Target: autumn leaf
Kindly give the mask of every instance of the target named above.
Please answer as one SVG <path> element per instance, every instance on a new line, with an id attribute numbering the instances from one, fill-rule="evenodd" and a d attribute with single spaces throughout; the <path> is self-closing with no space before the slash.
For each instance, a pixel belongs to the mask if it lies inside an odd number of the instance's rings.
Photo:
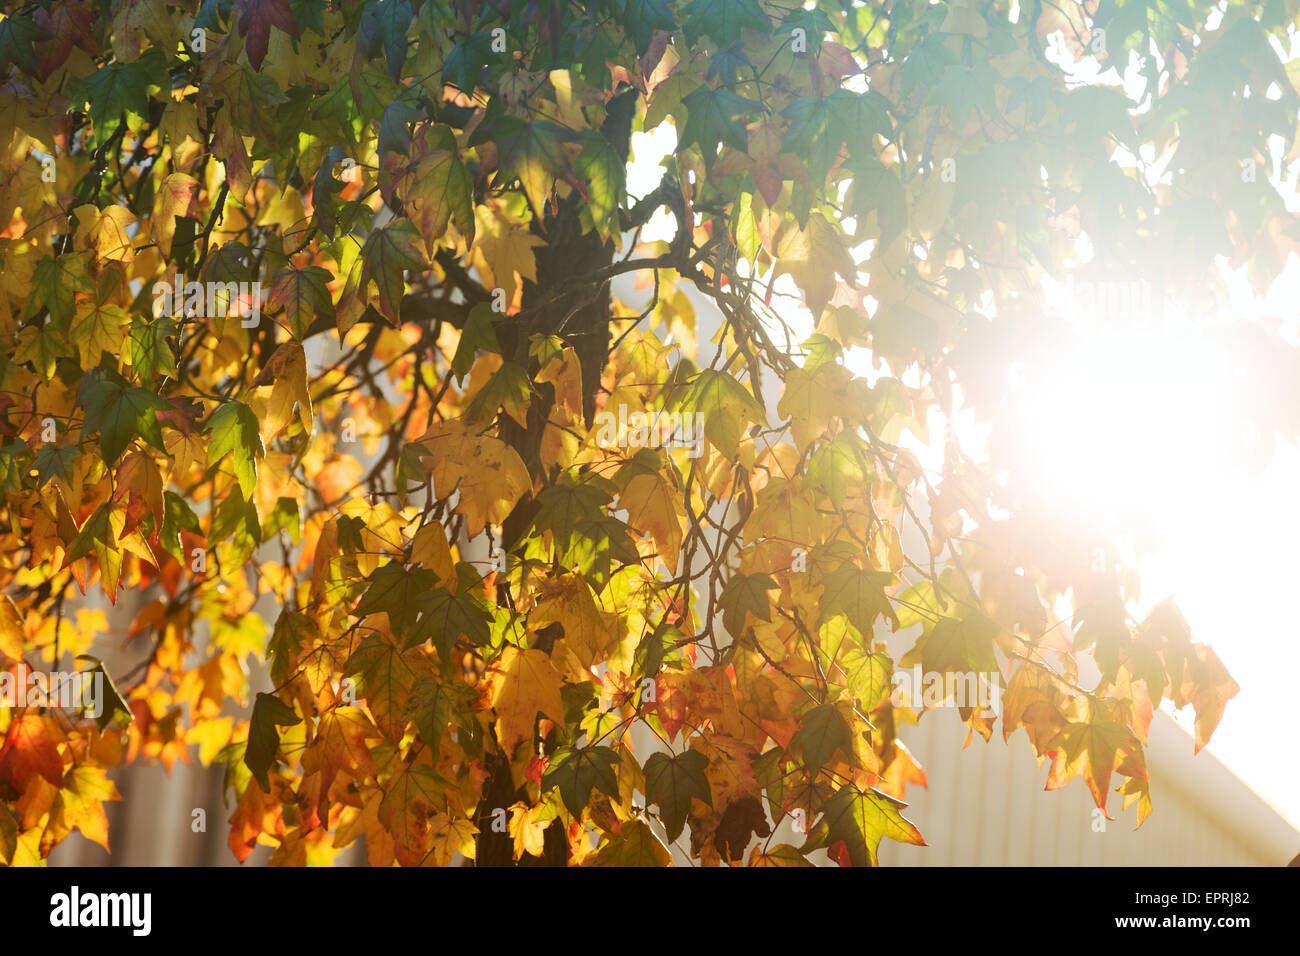
<path id="1" fill-rule="evenodd" d="M 633 477 L 619 496 L 619 503 L 628 511 L 628 522 L 630 526 L 647 530 L 654 538 L 664 565 L 671 572 L 675 572 L 678 565 L 683 534 L 684 510 L 672 485 L 659 473 L 642 473 Z"/>
<path id="2" fill-rule="evenodd" d="M 720 600 L 723 611 L 723 625 L 731 635 L 738 637 L 743 634 L 747 620 L 750 616 L 759 621 L 771 621 L 771 600 L 767 592 L 779 589 L 777 583 L 766 574 L 734 575 L 723 588 Z"/>
<path id="3" fill-rule="evenodd" d="M 107 778 L 106 770 L 102 767 L 80 766 L 68 770 L 56 797 L 49 822 L 41 839 L 42 854 L 47 853 L 75 829 L 80 831 L 86 838 L 108 850 L 108 822 L 103 803 L 122 799 L 114 783 Z"/>
<path id="4" fill-rule="evenodd" d="M 417 270 L 425 267 L 426 261 L 418 243 L 421 237 L 408 219 L 398 219 L 371 233 L 361 250 L 362 267 L 360 280 L 363 291 L 372 281 L 378 292 L 380 312 L 395 325 L 400 323 L 401 302 L 404 291 L 404 278 L 406 270 Z"/>
<path id="5" fill-rule="evenodd" d="M 270 30 L 273 25 L 296 39 L 300 36 L 298 24 L 287 0 L 243 0 L 238 25 L 240 35 L 246 37 L 246 47 L 249 59 L 254 69 L 260 69 L 267 54 Z"/>
<path id="6" fill-rule="evenodd" d="M 838 789 L 823 809 L 823 816 L 810 833 L 802 852 L 843 841 L 852 866 L 878 866 L 877 849 L 882 838 L 924 847 L 925 842 L 914 825 L 900 814 L 904 804 L 874 789 L 863 791 L 850 784 Z"/>
<path id="7" fill-rule="evenodd" d="M 694 751 L 687 751 L 679 755 L 651 754 L 645 763 L 646 791 L 647 802 L 658 805 L 661 818 L 670 841 L 676 841 L 683 829 L 694 798 L 712 807 L 711 791 L 705 771 L 709 760 L 704 754 Z"/>
<path id="8" fill-rule="evenodd" d="M 248 744 L 243 761 L 264 792 L 270 792 L 268 772 L 275 763 L 279 749 L 280 741 L 278 726 L 294 726 L 303 720 L 289 706 L 270 694 L 258 693 L 249 724 Z"/>
<path id="9" fill-rule="evenodd" d="M 851 733 L 847 722 L 834 704 L 826 703 L 813 708 L 803 715 L 800 729 L 790 744 L 801 752 L 806 766 L 812 769 L 820 769 L 829 761 L 837 749 L 847 752 L 851 741 Z"/>
<path id="10" fill-rule="evenodd" d="M 610 630 L 598 607 L 586 582 L 579 575 L 565 575 L 539 590 L 537 603 L 529 617 L 529 623 L 536 632 L 555 624 L 562 626 L 564 637 L 586 667 L 591 666 L 604 652 L 611 639 Z"/>
<path id="11" fill-rule="evenodd" d="M 778 844 L 769 848 L 761 846 L 756 846 L 750 856 L 748 865 L 758 867 L 809 867 L 813 866 L 799 850 L 789 844 Z"/>
<path id="12" fill-rule="evenodd" d="M 426 459 L 430 464 L 436 489 L 443 497 L 459 490 L 459 502 L 454 510 L 466 516 L 469 533 L 476 537 L 488 522 L 498 523 L 508 515 L 518 500 L 531 485 L 527 470 L 517 452 L 498 439 L 467 434 L 458 422 L 436 428 L 418 441 L 429 453 Z"/>
<path id="13" fill-rule="evenodd" d="M 591 862 L 595 866 L 638 867 L 666 867 L 672 865 L 671 854 L 655 836 L 647 824 L 640 821 L 632 821 L 623 827 L 619 836 L 603 846 Z"/>
<path id="14" fill-rule="evenodd" d="M 86 412 L 82 430 L 88 434 L 99 433 L 101 453 L 105 464 L 115 463 L 130 443 L 138 436 L 159 450 L 164 450 L 161 428 L 158 413 L 167 410 L 172 406 L 147 389 L 131 386 L 114 373 L 104 372 L 97 376 L 89 378 L 84 388 L 83 404 Z"/>
<path id="15" fill-rule="evenodd" d="M 386 788 L 379 809 L 379 819 L 393 836 L 397 861 L 405 866 L 417 865 L 431 849 L 430 819 L 442 803 L 441 796 L 446 787 L 433 768 L 426 765 L 417 764 L 400 768 Z"/>
<path id="16" fill-rule="evenodd" d="M 518 743 L 532 738 L 537 715 L 541 713 L 555 721 L 564 722 L 564 707 L 560 692 L 562 678 L 547 655 L 542 650 L 508 647 L 493 670 L 490 699 L 497 716 L 496 730 L 497 738 L 507 753 L 513 753 Z"/>
<path id="17" fill-rule="evenodd" d="M 1077 776 L 1082 775 L 1098 807 L 1105 809 L 1111 774 L 1123 762 L 1126 748 L 1140 748 L 1137 739 L 1128 728 L 1116 722 L 1089 714 L 1087 720 L 1069 722 L 1050 746 L 1056 750 L 1049 775 L 1046 790 L 1058 789 Z"/>
<path id="18" fill-rule="evenodd" d="M 196 200 L 199 184 L 193 177 L 183 173 L 172 173 L 161 183 L 155 196 L 152 218 L 153 236 L 164 256 L 170 256 L 173 238 L 176 231 L 175 218 L 197 218 L 197 204 Z"/>
<path id="19" fill-rule="evenodd" d="M 561 747 L 552 754 L 541 780 L 542 792 L 558 787 L 566 809 L 576 818 L 580 818 L 590 799 L 591 791 L 597 789 L 610 796 L 617 797 L 619 790 L 615 767 L 620 761 L 618 753 L 605 745 L 579 748 Z"/>
<path id="20" fill-rule="evenodd" d="M 353 707 L 341 707 L 333 710 L 322 716 L 316 728 L 313 742 L 302 754 L 304 780 L 319 774 L 318 784 L 321 796 L 320 811 L 324 817 L 328 812 L 327 795 L 333 783 L 344 770 L 354 779 L 363 779 L 375 776 L 379 772 L 366 741 L 380 737 L 379 732 L 361 709 Z"/>
<path id="21" fill-rule="evenodd" d="M 228 456 L 227 462 L 236 478 L 241 492 L 246 500 L 251 498 L 256 486 L 258 471 L 257 460 L 266 456 L 257 419 L 249 407 L 241 402 L 234 401 L 222 404 L 212 415 L 207 428 L 211 438 L 207 454 L 207 464 L 211 466 L 220 462 Z"/>
<path id="22" fill-rule="evenodd" d="M 746 426 L 751 423 L 766 425 L 766 416 L 762 407 L 744 387 L 729 375 L 708 369 L 700 372 L 682 402 L 682 407 L 703 418 L 703 427 L 706 437 L 725 455 L 732 458 L 736 456 Z"/>
<path id="23" fill-rule="evenodd" d="M 16 787 L 19 793 L 24 792 L 35 777 L 40 777 L 56 788 L 61 786 L 64 774 L 63 758 L 59 746 L 64 738 L 53 717 L 30 712 L 15 716 L 5 734 L 3 746 L 0 746 L 0 781 Z"/>
<path id="24" fill-rule="evenodd" d="M 331 277 L 329 271 L 317 266 L 309 266 L 302 269 L 293 268 L 282 270 L 273 281 L 267 304 L 268 311 L 274 313 L 282 309 L 290 330 L 300 342 L 318 317 L 333 317 L 334 307 L 332 297 L 327 287 Z"/>

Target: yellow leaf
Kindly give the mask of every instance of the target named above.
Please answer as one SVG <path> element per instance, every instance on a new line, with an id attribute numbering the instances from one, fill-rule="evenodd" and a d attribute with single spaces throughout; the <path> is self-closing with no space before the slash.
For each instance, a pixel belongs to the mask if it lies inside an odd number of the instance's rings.
<path id="1" fill-rule="evenodd" d="M 157 244 L 164 257 L 170 257 L 172 240 L 175 233 L 175 217 L 196 218 L 198 214 L 196 199 L 198 183 L 195 178 L 183 173 L 173 173 L 165 178 L 158 187 L 154 202 L 152 220 L 152 233 Z"/>
<path id="2" fill-rule="evenodd" d="M 120 500 L 132 492 L 145 501 L 153 515 L 160 516 L 165 513 L 163 495 L 163 482 L 157 466 L 147 452 L 135 451 L 126 456 L 118 468 L 116 478 L 115 499 Z"/>
<path id="3" fill-rule="evenodd" d="M 602 655 L 611 638 L 609 631 L 587 584 L 580 576 L 571 574 L 542 585 L 538 603 L 529 617 L 530 628 L 537 631 L 553 623 L 559 623 L 564 629 L 564 637 L 584 667 L 591 667 L 598 656 Z"/>
<path id="4" fill-rule="evenodd" d="M 519 742 L 532 739 L 536 717 L 539 711 L 556 722 L 564 722 L 564 712 L 561 690 L 562 679 L 546 653 L 538 649 L 521 649 L 511 646 L 506 649 L 493 669 L 492 679 L 491 702 L 497 713 L 496 734 L 507 754 L 513 754 Z"/>
<path id="5" fill-rule="evenodd" d="M 467 535 L 472 538 L 480 534 L 488 523 L 499 524 L 509 515 L 517 502 L 531 486 L 531 479 L 522 459 L 515 450 L 494 437 L 468 434 L 460 421 L 452 421 L 437 425 L 418 441 L 431 452 L 423 458 L 432 471 L 436 493 L 444 498 L 457 489 L 460 493 L 455 512 L 465 515 Z"/>
<path id="6" fill-rule="evenodd" d="M 22 616 L 11 598 L 7 595 L 0 595 L 0 655 L 11 661 L 22 660 L 25 640 L 25 635 Z"/>
<path id="7" fill-rule="evenodd" d="M 83 367 L 91 368 L 100 362 L 101 353 L 105 352 L 115 358 L 121 354 L 126 326 L 130 324 L 130 316 L 117 305 L 102 305 L 84 299 L 79 305 L 71 327 L 71 338 L 78 350 Z"/>
<path id="8" fill-rule="evenodd" d="M 453 557 L 444 530 L 440 524 L 435 521 L 424 524 L 416 533 L 412 542 L 411 560 L 435 572 L 443 585 L 454 593 L 458 582 L 455 570 Z"/>
<path id="9" fill-rule="evenodd" d="M 70 769 L 65 776 L 51 812 L 51 817 L 41 841 L 41 849 L 43 854 L 63 840 L 74 829 L 79 829 L 86 838 L 108 850 L 108 827 L 103 802 L 121 800 L 121 796 L 112 782 L 108 780 L 106 768 L 82 765 Z"/>
<path id="10" fill-rule="evenodd" d="M 775 274 L 790 273 L 804 293 L 806 305 L 814 317 L 819 316 L 834 295 L 836 284 L 835 273 L 851 284 L 855 284 L 857 268 L 841 237 L 821 214 L 812 214 L 805 230 L 797 230 L 787 227 L 778 244 Z"/>
<path id="11" fill-rule="evenodd" d="M 109 205 L 101 212 L 90 203 L 73 210 L 78 223 L 77 244 L 94 252 L 99 261 L 119 261 L 129 266 L 135 259 L 135 251 L 129 232 L 137 223 L 135 216 L 123 206 Z"/>
<path id="12" fill-rule="evenodd" d="M 517 277 L 536 282 L 535 247 L 546 245 L 544 240 L 528 232 L 526 228 L 509 222 L 479 204 L 475 208 L 476 240 L 470 252 L 470 262 L 482 275 L 485 287 L 490 289 L 496 287 L 504 289 L 507 303 L 513 303 L 518 285 Z"/>
<path id="13" fill-rule="evenodd" d="M 648 472 L 635 475 L 619 498 L 619 505 L 628 511 L 630 527 L 647 531 L 653 536 L 661 559 L 670 573 L 675 573 L 678 565 L 685 515 L 683 502 L 673 487 L 661 474 Z"/>

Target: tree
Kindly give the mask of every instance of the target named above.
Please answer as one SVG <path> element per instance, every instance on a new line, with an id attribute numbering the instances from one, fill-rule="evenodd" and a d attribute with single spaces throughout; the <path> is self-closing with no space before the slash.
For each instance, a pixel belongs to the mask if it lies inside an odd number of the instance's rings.
<path id="1" fill-rule="evenodd" d="M 325 860 L 363 836 L 371 864 L 667 864 L 671 844 L 700 861 L 802 866 L 820 848 L 841 864 L 874 864 L 881 839 L 923 843 L 901 801 L 926 775 L 896 736 L 928 703 L 891 692 L 895 668 L 997 684 L 1005 739 L 1022 727 L 1054 790 L 1081 776 L 1106 815 L 1112 784 L 1140 822 L 1152 811 L 1142 744 L 1161 700 L 1194 707 L 1199 751 L 1238 686 L 1170 603 L 1133 621 L 1134 580 L 1095 525 L 1027 503 L 994 449 L 977 456 L 949 433 L 937 473 L 904 446 L 962 403 L 996 425 L 1011 365 L 1029 362 L 1044 274 L 1101 283 L 1148 275 L 1187 299 L 1217 294 L 1216 256 L 1244 265 L 1260 289 L 1279 273 L 1298 233 L 1269 175 L 1270 137 L 1294 150 L 1297 93 L 1271 42 L 1293 28 L 1298 0 L 1229 5 L 909 0 L 803 5 L 756 0 L 457 0 L 42 0 L 12 7 L 0 24 L 0 314 L 4 504 L 0 656 L 17 678 L 91 651 L 105 615 L 80 603 L 88 588 L 140 596 L 128 639 L 144 661 L 109 681 L 103 711 L 24 705 L 0 711 L 0 860 L 35 863 L 74 829 L 107 845 L 108 770 L 139 758 L 223 763 L 234 804 L 229 845 L 241 861 L 261 842 L 285 865 Z M 677 147 L 639 199 L 625 177 L 634 131 L 673 128 Z M 1256 408 L 1258 434 L 1296 433 L 1295 406 Z M 1073 82 L 1070 64 L 1128 67 L 1138 80 Z M 987 740 L 998 719 L 966 699 L 961 719 Z M 1283 383 L 1296 360 L 1278 341 L 1259 339 Z M 667 240 L 640 241 L 654 213 L 676 225 Z M 795 818 L 808 825 L 793 843 L 775 841 L 771 827 Z M 695 312 L 703 301 L 721 317 L 711 343 Z M 915 631 L 909 650 L 890 656 L 886 633 Z M 653 753 L 628 747 L 632 730 L 654 734 Z M 1087 266 L 1071 265 L 1080 236 L 1094 251 Z"/>

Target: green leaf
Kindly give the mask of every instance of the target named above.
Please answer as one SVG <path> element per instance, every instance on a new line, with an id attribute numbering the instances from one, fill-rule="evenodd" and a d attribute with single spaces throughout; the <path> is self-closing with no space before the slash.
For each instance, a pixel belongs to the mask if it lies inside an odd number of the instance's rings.
<path id="1" fill-rule="evenodd" d="M 459 385 L 463 383 L 464 376 L 470 371 L 476 358 L 476 353 L 479 349 L 501 355 L 501 348 L 494 330 L 494 321 L 498 314 L 486 303 L 479 303 L 472 308 L 460 337 L 451 365 L 451 370 Z"/>
<path id="2" fill-rule="evenodd" d="M 452 218 L 468 243 L 473 243 L 475 225 L 473 210 L 473 180 L 467 168 L 460 159 L 453 140 L 451 149 L 435 149 L 415 163 L 408 185 L 403 185 L 401 198 L 407 205 L 407 216 L 415 223 L 429 251 L 443 236 Z"/>
<path id="3" fill-rule="evenodd" d="M 477 85 L 479 76 L 483 68 L 496 56 L 491 49 L 491 35 L 483 32 L 473 34 L 453 47 L 444 61 L 441 76 L 443 82 L 451 84 L 463 91 L 472 92 Z"/>
<path id="4" fill-rule="evenodd" d="M 541 216 L 556 180 L 569 176 L 569 161 L 562 144 L 571 136 L 566 129 L 544 120 L 528 121 L 509 115 L 502 115 L 480 127 L 471 141 L 475 144 L 489 138 L 497 144 L 500 171 L 505 179 L 518 178 L 535 213 Z"/>
<path id="5" fill-rule="evenodd" d="M 252 410 L 241 402 L 233 401 L 222 405 L 213 414 L 208 427 L 211 437 L 207 455 L 207 465 L 214 465 L 229 454 L 231 467 L 245 500 L 251 500 L 256 484 L 257 474 L 257 459 L 265 456 L 265 450 L 261 439 L 258 420 Z"/>
<path id="6" fill-rule="evenodd" d="M 303 269 L 289 268 L 283 270 L 275 277 L 267 302 L 267 312 L 274 313 L 283 308 L 286 322 L 295 339 L 301 341 L 318 316 L 333 318 L 335 311 L 333 300 L 327 286 L 333 277 L 328 271 L 318 266 L 309 266 Z"/>
<path id="7" fill-rule="evenodd" d="M 317 627 L 311 618 L 301 612 L 285 608 L 279 615 L 267 645 L 266 654 L 272 681 L 278 686 L 286 682 L 301 650 L 317 637 Z"/>
<path id="8" fill-rule="evenodd" d="M 534 333 L 530 338 L 529 357 L 537 360 L 539 368 L 544 369 L 552 360 L 562 356 L 565 345 L 563 339 L 555 335 L 544 335 L 540 333 Z"/>
<path id="9" fill-rule="evenodd" d="M 177 373 L 175 359 L 167 339 L 177 336 L 179 329 L 177 322 L 169 317 L 159 317 L 151 321 L 136 315 L 132 320 L 127 342 L 130 364 L 143 385 L 151 385 L 159 373 L 175 379 Z"/>
<path id="10" fill-rule="evenodd" d="M 181 545 L 180 530 L 186 530 L 194 534 L 201 534 L 201 527 L 198 518 L 183 498 L 170 491 L 164 491 L 164 516 L 159 538 L 165 550 L 183 564 L 187 561 Z"/>
<path id="11" fill-rule="evenodd" d="M 638 57 L 644 54 L 652 38 L 655 30 L 674 31 L 677 26 L 676 20 L 664 0 L 628 0 L 623 15 L 623 25 L 627 33 L 633 40 Z"/>
<path id="12" fill-rule="evenodd" d="M 527 409 L 532 393 L 532 383 L 526 370 L 514 362 L 504 362 L 479 390 L 466 408 L 463 417 L 468 424 L 483 422 L 493 418 L 501 408 L 523 427 L 527 426 Z"/>
<path id="13" fill-rule="evenodd" d="M 406 717 L 414 722 L 421 739 L 436 753 L 443 735 L 449 725 L 466 715 L 472 702 L 473 690 L 462 682 L 458 681 L 443 682 L 433 675 L 422 675 L 415 682 L 411 690 L 406 711 Z"/>
<path id="14" fill-rule="evenodd" d="M 965 618 L 944 617 L 924 632 L 912 649 L 905 654 L 900 663 L 905 668 L 919 663 L 925 672 L 945 672 L 986 674 L 999 672 L 993 641 L 999 627 L 977 612 L 973 612 Z"/>
<path id="15" fill-rule="evenodd" d="M 727 582 L 719 599 L 723 612 L 723 624 L 729 634 L 738 638 L 744 631 L 747 613 L 762 621 L 771 621 L 771 601 L 767 592 L 778 589 L 778 584 L 768 575 L 762 573 L 749 575 L 735 574 Z"/>
<path id="16" fill-rule="evenodd" d="M 36 371 L 47 381 L 54 378 L 59 359 L 74 358 L 75 353 L 65 334 L 58 328 L 53 320 L 42 326 L 26 325 L 19 330 L 18 343 L 12 359 L 18 364 L 30 362 Z"/>
<path id="17" fill-rule="evenodd" d="M 366 6 L 362 16 L 357 39 L 358 50 L 365 50 L 367 56 L 373 56 L 376 45 L 382 45 L 390 77 L 395 83 L 400 79 L 407 52 L 406 34 L 413 20 L 413 12 L 408 0 L 380 0 L 380 2 Z"/>
<path id="18" fill-rule="evenodd" d="M 420 248 L 421 236 L 409 219 L 401 218 L 393 221 L 382 228 L 371 231 L 361 250 L 362 267 L 360 279 L 361 290 L 365 290 L 371 280 L 375 283 L 378 293 L 381 313 L 394 325 L 400 325 L 400 307 L 405 288 L 405 270 L 423 270 L 428 264 Z"/>
<path id="19" fill-rule="evenodd" d="M 262 540 L 269 540 L 275 535 L 283 531 L 287 533 L 291 541 L 295 546 L 301 543 L 301 518 L 297 500 L 291 497 L 278 497 L 276 504 L 262 523 Z"/>
<path id="20" fill-rule="evenodd" d="M 542 793 L 558 787 L 565 807 L 576 818 L 580 819 L 594 787 L 611 797 L 618 797 L 618 781 L 614 768 L 621 760 L 617 752 L 605 745 L 583 748 L 559 747 L 551 756 L 541 780 Z"/>
<path id="21" fill-rule="evenodd" d="M 207 538 L 209 548 L 227 539 L 231 539 L 229 559 L 232 563 L 242 563 L 252 556 L 262 539 L 260 521 L 256 505 L 251 499 L 245 499 L 238 495 L 232 494 L 226 496 L 216 508 Z"/>
<path id="22" fill-rule="evenodd" d="M 805 852 L 844 841 L 852 866 L 878 866 L 877 849 L 882 837 L 921 846 L 927 845 L 916 827 L 898 812 L 907 805 L 873 788 L 864 792 L 852 785 L 847 785 L 835 793 L 824 807 L 824 815 L 801 849 Z"/>
<path id="23" fill-rule="evenodd" d="M 683 29 L 687 47 L 694 47 L 701 36 L 707 36 L 714 40 L 720 48 L 730 47 L 742 38 L 741 29 L 751 29 L 766 35 L 771 33 L 771 22 L 755 0 L 693 0 L 682 9 L 687 17 Z"/>
<path id="24" fill-rule="evenodd" d="M 422 615 L 406 642 L 406 646 L 412 646 L 431 639 L 439 650 L 442 660 L 449 660 L 455 643 L 463 637 L 479 647 L 489 643 L 492 614 L 482 597 L 460 586 L 454 594 L 442 587 L 420 594 L 415 603 Z"/>
<path id="25" fill-rule="evenodd" d="M 80 456 L 80 449 L 71 445 L 62 446 L 51 443 L 47 443 L 37 450 L 33 466 L 38 472 L 38 488 L 44 487 L 52 477 L 59 477 L 66 481 L 71 480 L 74 465 Z"/>
<path id="26" fill-rule="evenodd" d="M 84 435 L 99 432 L 102 458 L 107 465 L 115 463 L 133 439 L 138 436 L 159 450 L 165 451 L 157 412 L 170 409 L 171 405 L 149 390 L 131 386 L 115 372 L 98 370 L 85 380 L 82 405 L 85 409 L 85 417 L 82 429 Z"/>
<path id="27" fill-rule="evenodd" d="M 895 169 L 884 165 L 874 158 L 862 158 L 852 157 L 849 164 L 854 174 L 848 200 L 848 211 L 857 219 L 855 237 L 862 237 L 862 222 L 872 210 L 876 211 L 879 234 L 879 249 L 888 248 L 907 226 L 908 218 L 906 193 Z"/>
<path id="28" fill-rule="evenodd" d="M 886 109 L 887 103 L 879 94 L 870 91 L 857 94 L 841 88 L 825 97 L 804 97 L 793 101 L 781 112 L 791 123 L 782 141 L 781 150 L 805 157 L 813 183 L 820 184 L 837 158 L 841 144 L 849 143 L 851 154 L 873 158 L 872 137 L 876 134 L 888 137 L 893 131 Z"/>
<path id="29" fill-rule="evenodd" d="M 610 142 L 598 132 L 590 132 L 582 138 L 583 149 L 575 161 L 575 172 L 580 183 L 585 188 L 586 210 L 590 215 L 594 227 L 603 239 L 608 240 L 619 231 L 618 210 L 625 194 L 626 163 Z"/>
<path id="30" fill-rule="evenodd" d="M 0 62 L 16 64 L 22 71 L 33 77 L 37 76 L 38 64 L 35 47 L 35 43 L 44 37 L 44 32 L 31 16 L 9 14 L 0 23 Z"/>
<path id="31" fill-rule="evenodd" d="M 93 703 L 100 712 L 94 716 L 98 729 L 102 731 L 110 724 L 116 722 L 120 727 L 125 727 L 133 721 L 133 713 L 99 659 L 88 654 L 78 655 L 76 659 L 89 662 L 92 666 L 85 674 L 92 675 L 98 686 L 94 688 L 95 698 Z"/>
<path id="32" fill-rule="evenodd" d="M 854 432 L 839 432 L 828 442 L 821 444 L 810 458 L 805 477 L 807 486 L 826 495 L 836 509 L 843 509 L 850 485 L 864 481 L 867 477 L 862 467 L 866 459 L 861 446 L 861 441 Z"/>
<path id="33" fill-rule="evenodd" d="M 105 144 L 113 134 L 124 113 L 128 118 L 128 125 L 138 126 L 148 115 L 151 94 L 162 89 L 167 77 L 166 57 L 158 48 L 151 48 L 136 61 L 129 63 L 113 62 L 102 65 L 95 72 L 71 83 L 69 98 L 75 106 L 87 105 L 93 126 L 93 147 L 97 148 Z"/>
<path id="34" fill-rule="evenodd" d="M 551 532 L 557 558 L 564 567 L 577 568 L 598 593 L 608 580 L 614 559 L 626 565 L 640 563 L 635 543 L 626 524 L 606 513 L 604 507 L 612 500 L 612 491 L 605 490 L 609 482 L 588 476 L 580 481 L 566 480 L 546 488 L 538 496 L 539 509 L 533 523 L 534 532 Z"/>
<path id="35" fill-rule="evenodd" d="M 247 747 L 245 753 L 244 762 L 264 792 L 270 792 L 268 772 L 275 762 L 280 743 L 278 726 L 292 726 L 301 722 L 302 718 L 297 715 L 292 708 L 270 694 L 257 693 L 250 722 Z"/>
<path id="36" fill-rule="evenodd" d="M 652 754 L 645 763 L 646 803 L 657 804 L 669 840 L 675 841 L 681 834 L 690 809 L 692 799 L 698 799 L 712 807 L 711 790 L 705 771 L 709 762 L 707 757 L 698 751 L 688 750 L 677 756 L 661 753 Z"/>
<path id="37" fill-rule="evenodd" d="M 59 333 L 66 333 L 75 311 L 75 292 L 91 292 L 92 286 L 87 274 L 91 255 L 87 252 L 57 256 L 47 256 L 38 263 L 31 277 L 29 290 L 23 305 L 23 317 L 35 316 L 42 308 L 47 309 L 51 317 L 57 322 Z"/>
<path id="38" fill-rule="evenodd" d="M 648 825 L 638 819 L 622 824 L 621 834 L 599 850 L 592 862 L 596 866 L 633 867 L 667 867 L 672 865 L 671 853 L 656 837 Z"/>
<path id="39" fill-rule="evenodd" d="M 678 150 L 698 144 L 707 166 L 712 166 L 721 142 L 745 152 L 748 142 L 744 122 L 735 118 L 759 106 L 724 87 L 715 90 L 702 85 L 681 99 L 688 112 L 687 121 L 681 133 Z"/>
<path id="40" fill-rule="evenodd" d="M 826 764 L 838 748 L 848 755 L 851 745 L 851 731 L 843 716 L 834 704 L 827 703 L 815 707 L 803 715 L 800 729 L 791 741 L 791 747 L 799 750 L 808 769 L 815 772 Z"/>
<path id="41" fill-rule="evenodd" d="M 889 657 L 882 653 L 871 653 L 851 647 L 844 655 L 840 664 L 846 676 L 848 686 L 863 711 L 870 714 L 891 692 L 893 667 Z"/>
<path id="42" fill-rule="evenodd" d="M 715 447 L 727 457 L 734 459 L 738 454 L 741 437 L 751 423 L 766 425 L 766 416 L 763 408 L 743 385 L 730 375 L 721 371 L 706 369 L 699 373 L 682 402 L 682 408 L 703 417 L 703 427 L 705 435 Z"/>
<path id="43" fill-rule="evenodd" d="M 404 642 L 419 613 L 420 602 L 437 584 L 437 578 L 433 571 L 422 568 L 408 568 L 399 563 L 391 562 L 376 569 L 368 578 L 369 586 L 353 612 L 359 619 L 378 612 L 387 613 L 393 635 L 400 642 Z"/>
<path id="44" fill-rule="evenodd" d="M 84 524 L 70 543 L 64 561 L 64 567 L 84 557 L 96 546 L 104 547 L 109 545 L 112 535 L 109 522 L 109 504 L 105 503 L 98 506 Z"/>
<path id="45" fill-rule="evenodd" d="M 896 624 L 896 617 L 884 589 L 894 583 L 895 577 L 888 572 L 859 568 L 855 565 L 848 564 L 833 571 L 825 577 L 819 625 L 842 612 L 864 636 L 872 634 L 874 621 L 877 616 L 883 616 Z"/>

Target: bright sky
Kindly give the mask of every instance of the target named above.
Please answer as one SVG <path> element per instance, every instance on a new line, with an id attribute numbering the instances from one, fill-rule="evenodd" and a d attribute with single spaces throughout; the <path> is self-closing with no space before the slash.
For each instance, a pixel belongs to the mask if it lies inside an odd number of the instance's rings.
<path id="1" fill-rule="evenodd" d="M 1211 645 L 1240 686 L 1207 749 L 1300 829 L 1300 761 L 1295 760 L 1295 676 L 1300 673 L 1300 623 L 1288 604 L 1300 567 L 1300 449 L 1282 442 L 1266 468 L 1251 470 L 1215 452 L 1236 427 L 1232 395 L 1223 401 L 1225 364 L 1211 325 L 1175 311 L 1166 328 L 1135 331 L 1115 322 L 1103 334 L 1090 329 L 1087 350 L 1070 352 L 1049 382 L 1026 393 L 1022 440 L 1043 463 L 1040 493 L 1065 505 L 1084 504 L 1103 513 L 1140 511 L 1158 535 L 1158 544 L 1136 561 L 1142 580 L 1140 617 L 1163 598 L 1173 597 L 1191 626 L 1194 640 Z M 1267 296 L 1253 296 L 1243 277 L 1222 268 L 1232 296 L 1231 314 L 1216 317 L 1216 322 L 1281 318 L 1285 340 L 1300 346 L 1300 265 L 1293 256 Z M 659 161 L 675 147 L 674 133 L 666 126 L 634 137 L 628 181 L 631 195 L 644 195 L 660 181 Z M 1081 307 L 1070 290 L 1047 285 L 1049 307 L 1069 322 Z M 674 223 L 662 210 L 642 234 L 644 239 L 669 238 Z M 1294 167 L 1280 184 L 1290 209 L 1300 208 Z M 965 445 L 978 445 L 983 437 L 957 421 Z M 1163 706 L 1191 732 L 1192 709 L 1175 714 L 1167 700 Z M 782 318 L 807 331 L 809 316 L 788 314 Z M 875 377 L 867 365 L 851 360 L 857 373 Z M 795 292 L 784 276 L 776 291 Z M 942 436 L 943 422 L 932 422 L 932 433 Z M 1248 398 L 1250 378 L 1241 383 Z M 1114 72 L 1101 78 L 1114 84 Z"/>

